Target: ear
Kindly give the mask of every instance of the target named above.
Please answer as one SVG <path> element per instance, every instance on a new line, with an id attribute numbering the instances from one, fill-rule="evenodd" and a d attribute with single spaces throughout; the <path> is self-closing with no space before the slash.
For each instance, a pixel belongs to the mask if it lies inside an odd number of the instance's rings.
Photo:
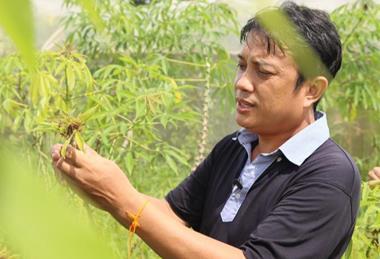
<path id="1" fill-rule="evenodd" d="M 305 87 L 306 93 L 305 91 L 304 107 L 312 107 L 314 103 L 318 101 L 323 95 L 327 88 L 329 83 L 326 77 L 320 76 L 318 76 L 311 80 L 306 83 Z"/>

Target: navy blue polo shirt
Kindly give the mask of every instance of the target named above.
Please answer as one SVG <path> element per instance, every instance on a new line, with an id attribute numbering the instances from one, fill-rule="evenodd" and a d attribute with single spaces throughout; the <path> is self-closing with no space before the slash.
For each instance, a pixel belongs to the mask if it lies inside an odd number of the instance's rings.
<path id="1" fill-rule="evenodd" d="M 303 258 L 340 258 L 347 246 L 352 235 L 359 204 L 360 184 L 360 175 L 352 159 L 345 151 L 329 138 L 322 144 L 299 165 L 292 162 L 282 153 L 258 178 L 250 188 L 245 198 L 233 220 L 229 222 L 224 222 L 221 217 L 221 212 L 230 196 L 234 179 L 238 178 L 246 163 L 248 157 L 245 148 L 235 139 L 236 133 L 227 136 L 219 142 L 205 160 L 178 186 L 167 195 L 166 199 L 175 213 L 195 230 L 213 238 L 242 249 L 246 258 L 290 258 L 294 259 Z"/>

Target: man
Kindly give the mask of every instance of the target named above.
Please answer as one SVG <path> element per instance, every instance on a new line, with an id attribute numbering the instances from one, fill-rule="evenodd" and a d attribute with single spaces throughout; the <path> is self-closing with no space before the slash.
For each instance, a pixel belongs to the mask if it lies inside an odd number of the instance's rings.
<path id="1" fill-rule="evenodd" d="M 287 48 L 286 43 L 274 40 L 263 28 L 256 17 L 249 21 L 242 31 L 241 38 L 244 47 L 240 53 L 235 86 L 237 110 L 236 121 L 243 129 L 222 139 L 194 172 L 162 200 L 147 196 L 134 189 L 126 176 L 116 164 L 100 156 L 89 147 L 85 153 L 69 147 L 66 159 L 59 156 L 60 145 L 53 146 L 52 155 L 54 165 L 70 182 L 99 206 L 109 212 L 124 226 L 137 225 L 133 218 L 138 218 L 137 234 L 163 258 L 329 258 L 339 258 L 349 243 L 354 227 L 359 200 L 360 180 L 358 171 L 349 155 L 330 139 L 325 114 L 316 111 L 315 107 L 327 88 L 330 80 L 335 76 L 341 65 L 341 44 L 335 28 L 325 13 L 288 2 L 280 8 L 289 18 L 310 47 L 318 55 L 328 71 L 327 75 L 316 66 L 313 77 L 303 75 L 293 56 L 296 50 Z"/>

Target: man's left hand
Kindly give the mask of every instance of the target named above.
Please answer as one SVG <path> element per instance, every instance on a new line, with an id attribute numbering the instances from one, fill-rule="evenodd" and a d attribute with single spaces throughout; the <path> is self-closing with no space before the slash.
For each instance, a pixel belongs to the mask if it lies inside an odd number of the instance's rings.
<path id="1" fill-rule="evenodd" d="M 70 184 L 76 191 L 83 194 L 99 207 L 109 212 L 115 216 L 124 212 L 130 198 L 137 192 L 130 183 L 127 177 L 115 162 L 104 158 L 88 146 L 85 146 L 85 151 L 83 152 L 72 147 L 68 146 L 65 159 L 60 154 L 62 144 L 55 144 L 52 149 L 52 158 L 53 166 Z"/>

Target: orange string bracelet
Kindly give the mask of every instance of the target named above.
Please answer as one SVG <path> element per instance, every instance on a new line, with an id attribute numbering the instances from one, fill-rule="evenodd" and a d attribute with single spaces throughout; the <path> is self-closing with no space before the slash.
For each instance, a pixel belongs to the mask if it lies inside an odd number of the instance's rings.
<path id="1" fill-rule="evenodd" d="M 141 216 L 142 212 L 146 206 L 149 202 L 148 200 L 141 206 L 136 215 L 134 215 L 128 212 L 127 213 L 128 216 L 132 221 L 130 225 L 129 230 L 128 247 L 129 245 L 128 252 L 128 258 L 131 259 L 132 245 L 132 240 L 133 236 L 136 231 L 137 227 L 140 227 L 140 225 L 138 221 Z"/>

